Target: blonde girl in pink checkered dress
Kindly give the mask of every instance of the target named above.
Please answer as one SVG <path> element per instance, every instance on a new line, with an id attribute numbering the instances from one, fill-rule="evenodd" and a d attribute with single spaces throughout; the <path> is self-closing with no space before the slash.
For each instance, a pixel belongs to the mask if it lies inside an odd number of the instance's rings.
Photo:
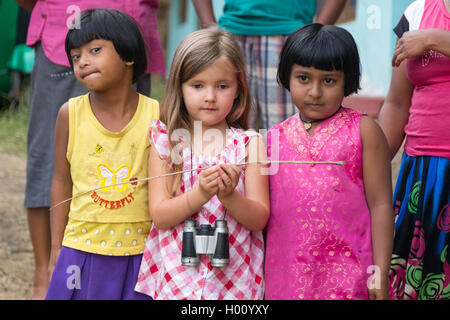
<path id="1" fill-rule="evenodd" d="M 264 247 L 262 231 L 269 218 L 268 176 L 262 173 L 264 168 L 259 164 L 236 165 L 259 160 L 266 161 L 264 144 L 260 135 L 253 131 L 247 131 L 250 100 L 246 79 L 244 59 L 238 45 L 230 34 L 218 29 L 203 29 L 188 35 L 179 46 L 174 56 L 164 99 L 161 108 L 161 119 L 153 122 L 150 129 L 151 150 L 149 160 L 149 176 L 159 176 L 172 172 L 199 169 L 190 172 L 149 181 L 149 208 L 153 223 L 146 245 L 135 290 L 157 299 L 261 299 L 263 295 L 263 269 Z M 212 267 L 208 255 L 199 255 L 200 261 L 197 267 L 181 265 L 183 230 L 186 219 L 194 219 L 198 225 L 207 224 L 213 226 L 216 219 L 225 219 L 228 225 L 229 241 L 229 264 L 224 267 Z"/>

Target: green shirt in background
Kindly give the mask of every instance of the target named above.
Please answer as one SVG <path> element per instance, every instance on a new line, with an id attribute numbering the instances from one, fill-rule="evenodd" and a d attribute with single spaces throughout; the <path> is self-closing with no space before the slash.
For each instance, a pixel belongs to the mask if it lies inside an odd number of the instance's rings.
<path id="1" fill-rule="evenodd" d="M 218 23 L 220 27 L 234 34 L 247 35 L 277 35 L 288 34 L 305 25 L 312 23 L 316 9 L 316 0 L 225 0 L 223 11 Z"/>

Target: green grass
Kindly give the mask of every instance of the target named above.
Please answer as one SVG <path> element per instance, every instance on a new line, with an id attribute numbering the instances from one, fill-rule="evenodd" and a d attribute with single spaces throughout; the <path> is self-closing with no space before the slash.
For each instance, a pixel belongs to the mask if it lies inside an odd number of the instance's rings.
<path id="1" fill-rule="evenodd" d="M 156 75 L 151 75 L 151 97 L 161 103 L 162 99 L 164 95 L 165 84 L 165 80 L 163 76 L 154 74 Z"/>
<path id="2" fill-rule="evenodd" d="M 26 154 L 26 141 L 28 124 L 29 114 L 27 99 L 25 99 L 25 94 L 20 101 L 17 108 L 10 107 L 10 102 L 6 99 L 2 99 L 2 107 L 0 111 L 0 152 L 17 155 L 21 157 L 25 158 Z"/>

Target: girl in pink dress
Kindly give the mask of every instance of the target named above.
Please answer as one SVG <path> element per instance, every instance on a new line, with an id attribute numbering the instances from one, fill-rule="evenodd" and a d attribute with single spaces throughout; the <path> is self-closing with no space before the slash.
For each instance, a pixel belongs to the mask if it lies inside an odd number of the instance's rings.
<path id="1" fill-rule="evenodd" d="M 278 72 L 278 78 L 281 84 L 290 91 L 292 100 L 300 112 L 270 129 L 268 140 L 269 160 L 327 162 L 343 162 L 343 164 L 280 164 L 276 173 L 270 176 L 271 215 L 268 226 L 265 269 L 266 299 L 386 299 L 388 295 L 388 272 L 393 239 L 392 187 L 388 146 L 382 131 L 373 119 L 341 106 L 343 98 L 359 90 L 360 73 L 357 47 L 351 35 L 341 27 L 312 24 L 299 29 L 289 36 L 282 50 Z"/>
<path id="2" fill-rule="evenodd" d="M 152 122 L 150 133 L 151 149 L 149 159 L 149 175 L 153 177 L 184 170 L 182 175 L 156 179 L 149 181 L 149 208 L 153 223 L 146 245 L 140 269 L 136 290 L 158 299 L 261 299 L 263 295 L 263 270 L 264 246 L 262 230 L 266 225 L 269 215 L 269 197 L 268 176 L 260 174 L 261 165 L 253 163 L 258 159 L 265 161 L 264 153 L 266 149 L 259 135 L 253 131 L 246 131 L 250 104 L 250 98 L 246 81 L 244 60 L 239 47 L 231 35 L 218 29 L 204 29 L 188 35 L 179 46 L 174 56 L 162 108 L 161 121 Z M 182 260 L 182 253 L 185 242 L 183 235 L 185 223 L 187 219 L 196 221 L 197 225 L 214 226 L 217 220 L 225 220 L 228 228 L 229 263 L 218 268 L 211 259 L 214 255 L 198 254 L 198 264 L 190 267 L 191 261 Z M 254 164 L 236 165 L 245 162 Z"/>

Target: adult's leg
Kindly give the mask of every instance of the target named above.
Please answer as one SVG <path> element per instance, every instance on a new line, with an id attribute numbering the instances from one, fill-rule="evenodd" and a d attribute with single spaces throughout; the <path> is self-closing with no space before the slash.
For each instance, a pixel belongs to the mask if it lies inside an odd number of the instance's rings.
<path id="1" fill-rule="evenodd" d="M 249 127 L 256 130 L 259 128 L 260 119 L 258 109 L 258 103 L 259 99 L 258 94 L 258 77 L 256 68 L 257 66 L 257 58 L 254 53 L 255 48 L 258 44 L 258 36 L 233 35 L 240 46 L 244 56 L 246 65 L 247 79 L 249 89 L 251 97 L 252 103 L 250 107 L 249 118 Z"/>
<path id="2" fill-rule="evenodd" d="M 44 299 L 48 285 L 48 265 L 50 254 L 51 243 L 50 230 L 50 224 L 49 207 L 42 207 L 40 208 L 27 208 L 28 225 L 34 253 L 35 268 L 34 273 L 33 290 L 31 294 L 31 299 Z"/>
<path id="3" fill-rule="evenodd" d="M 263 129 L 270 129 L 272 126 L 285 120 L 297 112 L 296 108 L 291 99 L 290 93 L 279 84 L 277 80 L 277 73 L 279 61 L 279 57 L 282 47 L 287 36 L 279 35 L 273 36 L 260 36 L 260 41 L 254 53 L 256 57 L 257 65 L 257 73 L 258 106 L 260 119 L 260 123 Z"/>
<path id="4" fill-rule="evenodd" d="M 246 60 L 249 86 L 254 103 L 250 113 L 250 127 L 257 129 L 269 129 L 274 125 L 281 122 L 296 113 L 296 108 L 291 100 L 290 93 L 279 85 L 277 81 L 277 72 L 279 61 L 279 55 L 287 36 L 280 35 L 278 36 L 236 36 L 241 46 Z"/>

